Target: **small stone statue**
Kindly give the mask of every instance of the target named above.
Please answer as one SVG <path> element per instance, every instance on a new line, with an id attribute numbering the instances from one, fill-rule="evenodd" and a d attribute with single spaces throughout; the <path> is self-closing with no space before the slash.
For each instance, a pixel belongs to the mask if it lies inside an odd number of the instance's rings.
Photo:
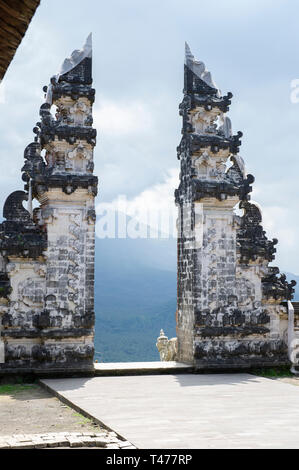
<path id="1" fill-rule="evenodd" d="M 163 330 L 161 328 L 160 335 L 157 339 L 157 341 L 156 346 L 159 352 L 161 361 L 176 361 L 177 359 L 177 338 L 173 338 L 169 340 L 168 339 Z"/>

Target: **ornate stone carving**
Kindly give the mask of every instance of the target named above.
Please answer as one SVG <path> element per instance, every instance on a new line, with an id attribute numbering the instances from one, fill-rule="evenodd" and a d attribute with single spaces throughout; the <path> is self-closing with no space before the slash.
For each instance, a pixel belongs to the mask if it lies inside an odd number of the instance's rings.
<path id="1" fill-rule="evenodd" d="M 281 274 L 278 278 L 279 270 L 280 269 L 271 267 L 269 270 L 269 275 L 262 279 L 262 283 L 263 293 L 266 299 L 273 299 L 281 301 L 284 300 L 292 300 L 294 292 L 295 292 L 294 288 L 296 285 L 296 281 L 291 281 L 291 283 L 287 282 L 285 274 Z"/>
<path id="2" fill-rule="evenodd" d="M 237 233 L 238 248 L 240 255 L 240 263 L 247 264 L 251 261 L 255 261 L 259 258 L 270 262 L 275 259 L 274 253 L 276 252 L 275 246 L 278 242 L 278 240 L 269 241 L 266 236 L 261 224 L 262 220 L 262 216 L 260 208 L 255 204 L 248 201 L 241 201 L 239 207 L 244 210 L 244 214 L 241 218 L 240 228 Z"/>
<path id="3" fill-rule="evenodd" d="M 15 191 L 6 200 L 3 211 L 3 217 L 7 219 L 0 226 L 0 251 L 3 256 L 17 256 L 33 258 L 37 258 L 41 256 L 46 248 L 47 240 L 46 233 L 39 228 L 32 220 L 30 214 L 23 206 L 23 201 L 28 199 L 27 194 L 23 191 Z"/>

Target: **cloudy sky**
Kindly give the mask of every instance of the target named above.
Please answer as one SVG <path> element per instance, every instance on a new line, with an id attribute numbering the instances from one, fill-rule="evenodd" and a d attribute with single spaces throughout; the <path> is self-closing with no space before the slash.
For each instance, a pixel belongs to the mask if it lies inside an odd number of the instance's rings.
<path id="1" fill-rule="evenodd" d="M 291 101 L 291 81 L 299 78 L 299 33 L 298 28 L 299 4 L 297 0 L 216 0 L 209 2 L 204 0 L 115 0 L 42 0 L 27 33 L 0 87 L 1 138 L 0 203 L 1 207 L 9 192 L 23 187 L 20 177 L 24 148 L 32 139 L 32 129 L 39 118 L 39 107 L 43 99 L 42 88 L 58 70 L 63 60 L 74 49 L 82 46 L 88 33 L 93 31 L 94 83 L 97 92 L 94 110 L 95 124 L 98 130 L 98 143 L 95 151 L 96 173 L 101 181 L 98 202 L 112 202 L 121 194 L 141 205 L 172 204 L 178 166 L 175 147 L 179 144 L 181 124 L 177 107 L 182 97 L 183 79 L 184 41 L 188 41 L 194 55 L 205 62 L 223 93 L 232 92 L 234 96 L 230 113 L 234 132 L 241 130 L 244 134 L 240 155 L 245 159 L 248 171 L 257 177 L 253 197 L 264 208 L 264 225 L 269 236 L 279 238 L 277 261 L 281 269 L 299 274 L 299 219 L 298 215 L 299 183 L 299 105 Z"/>

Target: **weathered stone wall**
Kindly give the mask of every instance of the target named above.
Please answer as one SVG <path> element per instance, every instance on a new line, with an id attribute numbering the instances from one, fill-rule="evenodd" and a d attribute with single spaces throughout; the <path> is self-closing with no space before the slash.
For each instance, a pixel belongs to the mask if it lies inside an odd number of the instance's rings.
<path id="1" fill-rule="evenodd" d="M 194 239 L 192 235 L 191 226 L 194 220 L 194 209 L 193 204 L 187 203 L 180 207 L 179 213 L 178 228 L 179 232 L 178 241 L 178 263 L 177 312 L 177 333 L 179 350 L 178 354 L 182 361 L 187 362 L 192 362 L 194 354 L 194 302 L 193 304 L 195 282 L 194 284 L 194 258 L 195 254 Z"/>

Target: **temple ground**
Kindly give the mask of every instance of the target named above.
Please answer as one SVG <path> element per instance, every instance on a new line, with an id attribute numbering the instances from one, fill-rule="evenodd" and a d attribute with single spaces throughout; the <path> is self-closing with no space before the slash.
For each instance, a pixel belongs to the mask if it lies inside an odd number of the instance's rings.
<path id="1" fill-rule="evenodd" d="M 202 448 L 206 449 L 221 448 L 235 449 L 240 448 L 261 449 L 299 448 L 299 392 L 297 379 L 270 379 L 247 374 L 208 374 L 204 375 L 190 374 L 180 374 L 158 375 L 101 376 L 92 378 L 60 379 L 42 379 L 41 383 L 67 403 L 110 428 L 139 448 L 156 449 Z"/>
<path id="2" fill-rule="evenodd" d="M 63 432 L 92 432 L 101 432 L 100 426 L 94 424 L 88 419 L 64 404 L 48 392 L 36 384 L 22 384 L 16 385 L 8 384 L 6 385 L 0 385 L 0 438 L 5 435 L 24 434 L 31 434 Z"/>

